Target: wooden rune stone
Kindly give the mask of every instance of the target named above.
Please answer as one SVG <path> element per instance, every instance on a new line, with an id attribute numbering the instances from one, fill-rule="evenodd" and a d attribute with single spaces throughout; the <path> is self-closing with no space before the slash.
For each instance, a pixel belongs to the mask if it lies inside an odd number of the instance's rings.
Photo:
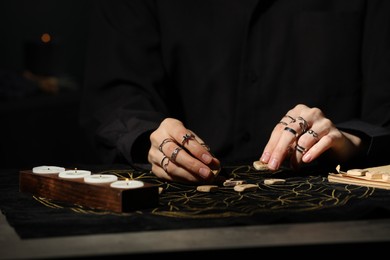
<path id="1" fill-rule="evenodd" d="M 19 190 L 25 193 L 29 193 L 35 196 L 62 202 L 83 206 L 94 209 L 105 210 L 121 213 L 122 212 L 129 212 L 140 209 L 152 208 L 158 206 L 159 200 L 159 196 L 158 185 L 146 183 L 141 187 L 129 189 L 120 189 L 111 187 L 109 183 L 87 183 L 82 179 L 67 179 L 58 177 L 58 174 L 35 174 L 31 170 L 19 171 Z"/>

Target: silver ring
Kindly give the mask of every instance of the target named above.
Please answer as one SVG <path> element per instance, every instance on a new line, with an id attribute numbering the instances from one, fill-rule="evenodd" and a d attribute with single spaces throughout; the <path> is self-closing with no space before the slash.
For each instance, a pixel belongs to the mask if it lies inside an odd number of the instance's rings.
<path id="1" fill-rule="evenodd" d="M 183 145 L 189 141 L 189 140 L 194 138 L 195 137 L 194 135 L 190 133 L 186 133 L 183 137 L 182 144 L 182 146 L 185 146 Z"/>
<path id="2" fill-rule="evenodd" d="M 160 144 L 158 149 L 160 149 L 158 150 L 164 154 L 163 150 L 161 149 L 163 149 L 163 145 L 164 145 L 169 142 L 176 142 L 171 138 L 167 138 L 163 140 L 161 144 Z"/>
<path id="3" fill-rule="evenodd" d="M 210 151 L 210 147 L 204 143 L 200 143 L 200 145 L 201 145 L 208 151 Z"/>
<path id="4" fill-rule="evenodd" d="M 308 123 L 307 122 L 303 117 L 299 116 L 298 118 L 297 116 L 297 120 L 302 121 L 298 123 L 300 124 L 299 125 L 302 130 L 302 134 L 306 132 L 308 127 Z"/>
<path id="5" fill-rule="evenodd" d="M 169 159 L 168 157 L 164 155 L 164 156 L 161 161 L 160 164 L 162 168 L 163 168 L 166 173 L 167 171 L 167 167 L 169 163 Z M 164 162 L 167 158 L 168 160 L 165 164 Z"/>
<path id="6" fill-rule="evenodd" d="M 285 131 L 289 131 L 291 133 L 295 136 L 297 136 L 297 133 L 295 129 L 294 131 L 294 129 L 289 127 L 285 127 L 284 129 Z"/>
<path id="7" fill-rule="evenodd" d="M 176 161 L 177 154 L 183 149 L 180 147 L 176 147 L 172 153 L 170 159 L 171 161 L 175 163 Z"/>
<path id="8" fill-rule="evenodd" d="M 307 131 L 307 133 L 312 135 L 315 139 L 318 139 L 318 134 L 313 130 L 311 129 Z"/>
<path id="9" fill-rule="evenodd" d="M 295 147 L 295 150 L 301 153 L 302 154 L 304 154 L 306 152 L 306 148 L 303 147 L 297 144 Z"/>
<path id="10" fill-rule="evenodd" d="M 292 116 L 285 114 L 287 115 L 283 116 L 291 119 L 290 123 L 293 123 L 297 120 L 292 117 Z"/>

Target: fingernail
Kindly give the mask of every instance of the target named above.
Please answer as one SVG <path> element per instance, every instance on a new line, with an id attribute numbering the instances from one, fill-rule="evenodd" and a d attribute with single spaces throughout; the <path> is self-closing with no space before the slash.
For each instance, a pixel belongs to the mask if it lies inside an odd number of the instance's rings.
<path id="1" fill-rule="evenodd" d="M 201 177 L 206 178 L 208 177 L 210 173 L 210 169 L 205 168 L 201 168 L 200 167 L 199 172 L 201 176 Z"/>
<path id="2" fill-rule="evenodd" d="M 212 160 L 213 159 L 212 156 L 211 156 L 208 154 L 204 153 L 203 155 L 202 153 L 202 159 L 204 163 L 209 164 Z"/>
<path id="3" fill-rule="evenodd" d="M 268 163 L 268 162 L 270 158 L 270 153 L 266 152 L 261 156 L 261 157 L 260 161 L 264 163 Z"/>
<path id="4" fill-rule="evenodd" d="M 310 153 L 306 153 L 303 157 L 302 160 L 307 163 L 309 163 L 311 161 L 312 157 Z"/>
<path id="5" fill-rule="evenodd" d="M 279 168 L 278 160 L 274 158 L 270 160 L 272 161 L 268 164 L 270 169 L 275 170 Z"/>

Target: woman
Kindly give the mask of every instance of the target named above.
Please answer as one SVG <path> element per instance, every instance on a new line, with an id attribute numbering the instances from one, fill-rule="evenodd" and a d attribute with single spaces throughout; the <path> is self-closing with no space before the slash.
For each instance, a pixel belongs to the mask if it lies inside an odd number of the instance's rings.
<path id="1" fill-rule="evenodd" d="M 106 163 L 123 162 L 133 164 L 146 163 L 157 176 L 172 181 L 199 183 L 213 182 L 215 171 L 223 164 L 242 163 L 260 160 L 272 170 L 277 170 L 286 160 L 296 169 L 305 164 L 324 162 L 330 165 L 343 162 L 356 166 L 388 162 L 382 150 L 389 145 L 390 99 L 390 38 L 389 1 L 371 0 L 303 1 L 177 0 L 141 1 L 98 1 L 92 15 L 90 39 L 86 65 L 85 93 L 82 105 L 81 121 Z"/>

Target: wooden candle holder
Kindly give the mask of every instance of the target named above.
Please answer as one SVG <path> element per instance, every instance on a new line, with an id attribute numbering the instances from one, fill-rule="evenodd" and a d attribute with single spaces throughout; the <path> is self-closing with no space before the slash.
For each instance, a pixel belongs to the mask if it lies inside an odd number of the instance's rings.
<path id="1" fill-rule="evenodd" d="M 156 185 L 144 182 L 144 186 L 130 189 L 120 189 L 111 187 L 109 183 L 87 183 L 82 179 L 67 179 L 58 177 L 58 174 L 41 174 L 33 173 L 31 170 L 19 171 L 19 191 L 29 193 L 35 196 L 41 197 L 58 201 L 87 207 L 102 210 L 107 210 L 115 212 L 129 212 L 140 209 L 150 208 L 158 206 L 159 198 L 158 186 Z"/>

